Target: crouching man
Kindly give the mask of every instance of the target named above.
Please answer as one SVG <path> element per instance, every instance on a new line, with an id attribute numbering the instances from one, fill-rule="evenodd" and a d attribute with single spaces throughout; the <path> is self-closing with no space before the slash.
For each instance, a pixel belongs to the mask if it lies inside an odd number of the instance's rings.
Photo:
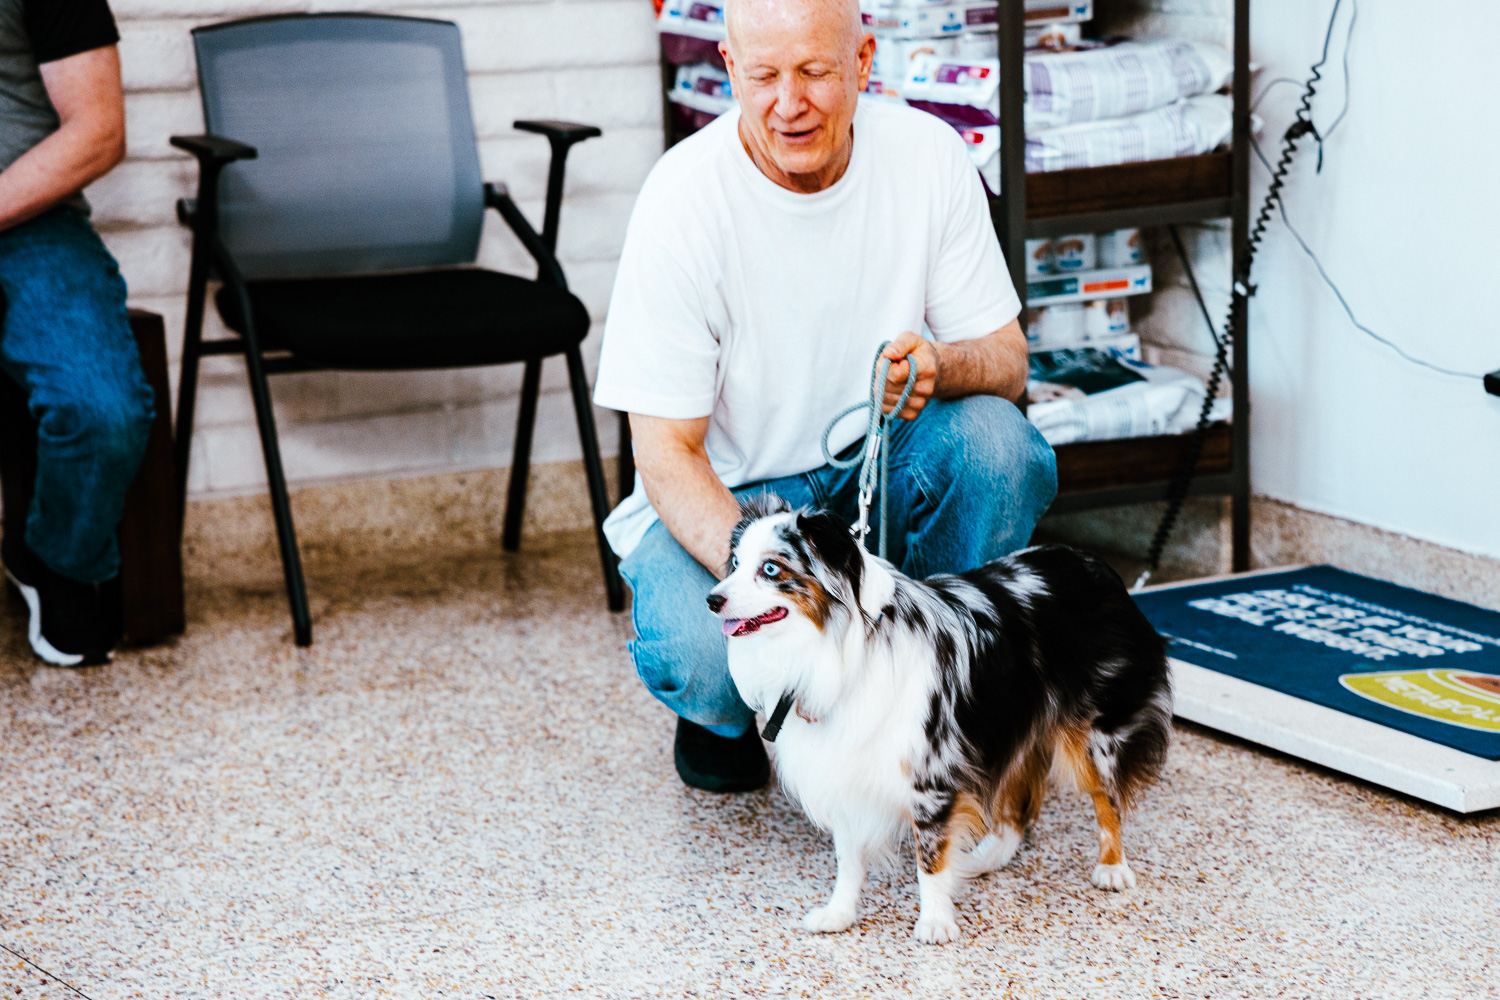
<path id="1" fill-rule="evenodd" d="M 688 786 L 723 792 L 760 788 L 770 773 L 751 710 L 740 700 L 728 672 L 725 640 L 704 599 L 726 568 L 729 536 L 740 515 L 735 495 L 771 491 L 793 504 L 829 509 L 854 521 L 858 471 L 825 465 L 819 439 L 831 416 L 866 396 L 877 345 L 890 340 L 886 408 L 893 406 L 914 364 L 918 383 L 895 431 L 890 459 L 890 559 L 911 577 L 972 569 L 1024 545 L 1057 489 L 1053 452 L 1015 406 L 1027 378 L 1026 341 L 1016 320 L 1021 307 L 1005 267 L 979 177 L 954 129 L 922 111 L 860 99 L 876 44 L 862 29 L 857 0 L 730 0 L 724 55 L 739 107 L 668 151 L 647 178 L 631 218 L 607 320 L 596 390 L 598 404 L 630 413 L 639 475 L 634 492 L 612 514 L 605 527 L 633 595 L 634 665 L 650 691 L 678 714 L 675 765 Z M 837 426 L 829 447 L 848 456 L 858 450 L 865 421 L 852 417 Z"/>

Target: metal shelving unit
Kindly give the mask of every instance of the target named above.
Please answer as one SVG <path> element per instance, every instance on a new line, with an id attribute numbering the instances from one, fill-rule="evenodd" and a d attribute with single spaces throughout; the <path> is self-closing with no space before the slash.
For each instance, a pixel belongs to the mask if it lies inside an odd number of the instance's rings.
<path id="1" fill-rule="evenodd" d="M 1249 217 L 1249 0 L 1234 0 L 1232 145 L 1228 152 L 1107 167 L 1029 174 L 1025 170 L 1024 87 L 1024 0 L 997 0 L 997 40 L 1000 63 L 1001 195 L 991 199 L 991 212 L 1017 291 L 1026 299 L 1025 240 L 1041 236 L 1231 219 L 1232 281 L 1247 281 Z M 1051 510 L 1061 512 L 1164 499 L 1173 475 L 1182 464 L 1190 435 L 1079 443 L 1057 447 L 1060 493 Z M 1231 377 L 1233 413 L 1230 425 L 1212 427 L 1197 463 L 1190 494 L 1230 496 L 1233 569 L 1249 569 L 1249 400 L 1245 298 L 1235 295 Z M 1108 9 L 1109 0 L 1096 0 L 1096 6 Z"/>
<path id="2" fill-rule="evenodd" d="M 1233 141 L 1228 152 L 1105 167 L 1027 174 L 1024 162 L 1024 0 L 997 0 L 997 42 L 1000 61 L 1001 195 L 991 199 L 991 213 L 1015 286 L 1025 302 L 1024 243 L 1029 238 L 1130 227 L 1149 227 L 1230 218 L 1233 280 L 1242 282 L 1247 276 L 1246 248 L 1249 226 L 1249 0 L 1234 0 Z M 1059 494 L 1051 511 L 1068 512 L 1164 499 L 1174 474 L 1181 468 L 1191 434 L 1078 443 L 1057 447 Z M 1211 427 L 1196 464 L 1189 495 L 1231 497 L 1233 566 L 1236 571 L 1249 569 L 1249 410 L 1245 300 L 1235 296 L 1231 378 L 1233 413 L 1230 424 Z M 664 94 L 672 87 L 675 70 L 663 54 L 661 63 L 666 147 L 690 135 Z M 629 441 L 622 424 L 622 473 L 626 467 Z M 1096 6 L 1108 10 L 1111 0 L 1096 0 Z"/>

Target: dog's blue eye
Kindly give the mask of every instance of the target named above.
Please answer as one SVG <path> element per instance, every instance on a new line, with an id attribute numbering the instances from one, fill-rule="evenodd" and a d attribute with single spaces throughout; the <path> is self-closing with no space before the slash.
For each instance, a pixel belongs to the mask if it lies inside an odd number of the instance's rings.
<path id="1" fill-rule="evenodd" d="M 780 568 L 776 563 L 768 561 L 762 565 L 762 574 L 769 578 L 773 578 L 780 574 Z"/>
<path id="2" fill-rule="evenodd" d="M 736 556 L 732 554 L 729 563 L 731 571 L 737 569 L 739 564 Z"/>

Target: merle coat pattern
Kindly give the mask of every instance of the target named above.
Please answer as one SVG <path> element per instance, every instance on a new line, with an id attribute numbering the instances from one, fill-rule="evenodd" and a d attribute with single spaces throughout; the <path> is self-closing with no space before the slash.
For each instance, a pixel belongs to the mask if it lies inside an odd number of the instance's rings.
<path id="1" fill-rule="evenodd" d="M 1160 772 L 1170 739 L 1171 699 L 1163 641 L 1132 601 L 1119 577 L 1102 561 L 1064 546 L 1032 547 L 966 573 L 912 580 L 860 547 L 840 520 L 822 512 L 793 512 L 773 497 L 749 502 L 733 535 L 730 573 L 708 598 L 729 637 L 730 671 L 746 704 L 769 714 L 784 694 L 793 696 L 795 708 L 775 746 L 779 780 L 815 822 L 833 832 L 840 870 L 832 899 L 803 920 L 810 930 L 841 930 L 853 923 L 867 863 L 909 831 L 916 843 L 921 909 L 915 936 L 938 943 L 959 935 L 951 896 L 963 878 L 997 868 L 1011 858 L 1039 809 L 1050 775 L 1069 781 L 1093 799 L 1101 851 L 1091 879 L 1101 888 L 1122 889 L 1135 885 L 1120 840 L 1121 815 Z"/>

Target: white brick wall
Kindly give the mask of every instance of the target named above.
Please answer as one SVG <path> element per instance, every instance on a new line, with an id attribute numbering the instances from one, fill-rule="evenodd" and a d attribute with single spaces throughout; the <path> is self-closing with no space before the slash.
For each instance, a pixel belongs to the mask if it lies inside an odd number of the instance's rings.
<path id="1" fill-rule="evenodd" d="M 546 139 L 512 130 L 515 118 L 553 117 L 595 124 L 606 133 L 571 152 L 558 253 L 571 284 L 596 322 L 584 352 L 591 368 L 633 196 L 662 148 L 660 91 L 652 7 L 644 0 L 111 0 L 122 36 L 120 48 L 127 103 L 128 159 L 87 191 L 98 228 L 123 268 L 133 304 L 165 314 L 174 369 L 180 348 L 190 240 L 174 219 L 173 204 L 196 187 L 194 162 L 168 145 L 169 135 L 201 133 L 202 123 L 189 31 L 194 26 L 273 12 L 359 9 L 445 18 L 461 25 L 485 178 L 505 181 L 530 219 L 540 226 L 548 156 Z M 273 378 L 272 387 L 288 477 L 294 482 L 508 465 L 511 454 L 520 366 L 489 369 L 410 373 L 317 373 Z M 263 489 L 264 471 L 241 360 L 211 357 L 203 366 L 189 491 L 197 497 Z M 536 461 L 563 461 L 580 455 L 563 360 L 546 364 L 534 452 Z M 531 275 L 535 265 L 494 213 L 488 213 L 481 246 L 480 264 Z M 615 449 L 614 418 L 601 412 L 601 443 L 608 455 Z M 212 337 L 223 330 L 211 310 L 205 333 Z"/>

